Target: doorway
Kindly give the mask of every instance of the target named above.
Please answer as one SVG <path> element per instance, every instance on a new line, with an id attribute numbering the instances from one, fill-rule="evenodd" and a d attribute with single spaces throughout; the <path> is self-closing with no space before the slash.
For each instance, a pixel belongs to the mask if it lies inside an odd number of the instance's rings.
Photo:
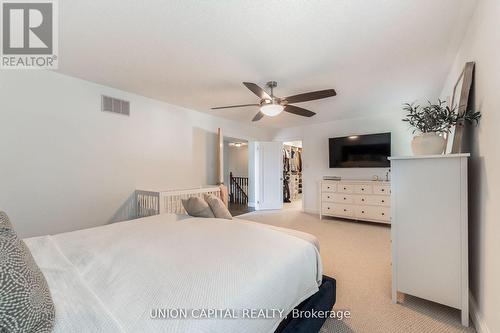
<path id="1" fill-rule="evenodd" d="M 247 140 L 230 137 L 224 137 L 224 155 L 224 183 L 228 187 L 229 199 L 229 210 L 233 216 L 236 216 L 250 212 L 254 210 L 254 208 L 249 206 L 250 187 L 249 185 L 251 181 L 249 175 L 249 149 Z"/>
<path id="2" fill-rule="evenodd" d="M 285 209 L 302 209 L 303 187 L 303 169 L 302 140 L 297 140 L 295 141 L 289 141 L 283 142 L 283 147 L 282 151 L 283 159 L 283 200 Z"/>

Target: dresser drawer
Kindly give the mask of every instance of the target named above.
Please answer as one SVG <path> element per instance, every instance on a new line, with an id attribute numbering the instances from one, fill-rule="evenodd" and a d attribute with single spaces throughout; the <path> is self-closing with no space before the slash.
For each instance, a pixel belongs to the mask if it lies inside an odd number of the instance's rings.
<path id="1" fill-rule="evenodd" d="M 332 196 L 333 202 L 343 204 L 350 204 L 354 203 L 354 197 L 353 195 L 337 193 L 336 194 L 332 194 Z"/>
<path id="2" fill-rule="evenodd" d="M 334 197 L 336 194 L 332 192 L 325 192 L 321 194 L 321 198 L 323 202 L 334 202 Z"/>
<path id="3" fill-rule="evenodd" d="M 337 192 L 342 193 L 353 193 L 353 187 L 355 186 L 348 184 L 337 184 Z"/>
<path id="4" fill-rule="evenodd" d="M 337 184 L 329 182 L 327 183 L 322 183 L 321 186 L 321 191 L 324 192 L 336 192 L 336 190 Z"/>
<path id="5" fill-rule="evenodd" d="M 373 188 L 373 193 L 375 194 L 390 195 L 391 191 L 390 190 L 390 186 L 378 185 L 374 185 Z"/>
<path id="6" fill-rule="evenodd" d="M 356 195 L 354 198 L 354 203 L 358 205 L 367 205 L 382 206 L 389 207 L 390 205 L 390 196 L 374 195 L 365 195 L 367 196 L 360 195 Z"/>
<path id="7" fill-rule="evenodd" d="M 382 206 L 389 207 L 391 202 L 390 196 L 386 195 L 388 196 L 373 196 L 369 197 L 369 200 L 367 200 L 367 204 L 372 205 L 377 205 Z"/>
<path id="8" fill-rule="evenodd" d="M 343 203 L 348 204 L 354 203 L 354 196 L 352 195 L 347 194 L 331 193 L 322 193 L 322 201 L 325 202 Z"/>
<path id="9" fill-rule="evenodd" d="M 369 196 L 356 195 L 355 197 L 354 195 L 354 203 L 357 205 L 367 205 L 368 200 Z"/>
<path id="10" fill-rule="evenodd" d="M 386 207 L 376 206 L 356 206 L 355 213 L 355 217 L 361 219 L 377 220 L 389 222 L 390 220 L 390 208 Z"/>
<path id="11" fill-rule="evenodd" d="M 372 194 L 373 192 L 373 186 L 371 185 L 355 185 L 354 188 L 354 193 L 359 194 Z"/>
<path id="12" fill-rule="evenodd" d="M 322 214 L 327 215 L 337 216 L 344 217 L 354 217 L 354 206 L 350 205 L 341 204 L 333 203 L 323 203 L 322 208 Z"/>

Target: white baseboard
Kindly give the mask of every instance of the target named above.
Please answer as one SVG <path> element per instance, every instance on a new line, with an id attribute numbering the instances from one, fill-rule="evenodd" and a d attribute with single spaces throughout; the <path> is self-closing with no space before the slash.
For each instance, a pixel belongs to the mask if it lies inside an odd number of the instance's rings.
<path id="1" fill-rule="evenodd" d="M 469 292 L 469 300 L 470 312 L 470 316 L 475 327 L 477 332 L 480 333 L 490 333 L 490 331 L 487 326 L 482 315 L 479 310 L 475 299 L 470 291 Z"/>

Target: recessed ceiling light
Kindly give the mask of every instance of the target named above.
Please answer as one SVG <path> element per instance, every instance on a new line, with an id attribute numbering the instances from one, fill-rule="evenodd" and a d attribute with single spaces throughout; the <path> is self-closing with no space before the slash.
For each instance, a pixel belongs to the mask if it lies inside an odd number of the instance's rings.
<path id="1" fill-rule="evenodd" d="M 239 148 L 240 147 L 245 146 L 248 144 L 244 142 L 229 142 L 228 145 L 230 146 Z"/>

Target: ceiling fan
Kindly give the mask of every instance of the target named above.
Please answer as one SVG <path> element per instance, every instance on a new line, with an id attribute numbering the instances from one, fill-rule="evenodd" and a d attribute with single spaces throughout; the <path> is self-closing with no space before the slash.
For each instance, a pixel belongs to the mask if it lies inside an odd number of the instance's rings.
<path id="1" fill-rule="evenodd" d="M 260 111 L 255 115 L 252 121 L 257 121 L 263 118 L 264 115 L 275 117 L 283 111 L 306 117 L 313 117 L 316 113 L 311 111 L 291 104 L 326 98 L 335 96 L 336 94 L 335 89 L 329 89 L 305 93 L 282 98 L 274 96 L 273 90 L 277 87 L 277 81 L 270 81 L 265 84 L 270 90 L 270 94 L 256 84 L 248 82 L 243 82 L 244 85 L 251 91 L 260 98 L 259 103 L 253 104 L 247 104 L 227 106 L 217 107 L 213 107 L 212 110 L 219 109 L 234 108 L 241 107 L 256 106 L 260 107 Z"/>

